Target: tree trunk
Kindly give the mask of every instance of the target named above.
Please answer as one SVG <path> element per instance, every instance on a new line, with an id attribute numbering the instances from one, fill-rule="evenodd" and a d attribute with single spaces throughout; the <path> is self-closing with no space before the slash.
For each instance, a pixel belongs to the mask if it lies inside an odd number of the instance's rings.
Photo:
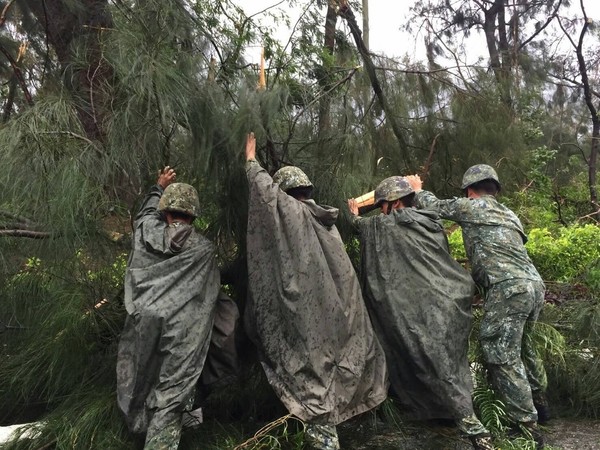
<path id="1" fill-rule="evenodd" d="M 37 0 L 26 0 L 30 9 L 46 32 L 48 41 L 54 49 L 64 71 L 64 83 L 74 96 L 80 121 L 89 139 L 103 141 L 105 133 L 103 121 L 107 112 L 110 96 L 105 90 L 113 74 L 112 69 L 102 57 L 102 37 L 112 26 L 112 18 L 108 9 L 108 0 L 81 0 L 77 2 L 66 0 L 43 1 Z M 85 50 L 85 63 L 77 62 L 73 56 L 76 45 Z"/>
<path id="2" fill-rule="evenodd" d="M 404 170 L 410 173 L 414 173 L 414 168 L 411 162 L 408 151 L 408 146 L 402 130 L 395 118 L 386 97 L 383 92 L 376 73 L 375 66 L 371 58 L 370 54 L 363 41 L 361 31 L 357 24 L 354 14 L 347 2 L 343 0 L 340 3 L 339 14 L 346 20 L 350 29 L 360 54 L 362 58 L 374 92 L 378 99 L 385 114 L 386 120 L 390 125 L 399 144 L 400 154 L 404 164 Z"/>
<path id="3" fill-rule="evenodd" d="M 337 19 L 337 14 L 335 6 L 335 1 L 329 0 L 328 5 L 324 30 L 324 54 L 326 55 L 321 62 L 322 65 L 318 80 L 323 92 L 319 105 L 319 115 L 318 136 L 321 138 L 325 137 L 331 128 L 330 105 L 331 103 L 330 96 L 327 92 L 331 84 L 331 58 L 334 54 L 335 46 L 335 34 Z"/>
<path id="4" fill-rule="evenodd" d="M 367 50 L 370 51 L 370 42 L 369 13 L 369 0 L 362 0 L 363 25 L 363 41 Z"/>
<path id="5" fill-rule="evenodd" d="M 512 102 L 510 92 L 510 63 L 507 67 L 507 59 L 509 55 L 508 41 L 506 35 L 504 15 L 504 0 L 494 0 L 494 4 L 488 10 L 483 10 L 484 14 L 484 22 L 483 27 L 490 60 L 490 65 L 494 73 L 501 95 L 503 103 L 508 107 L 512 107 Z M 496 32 L 498 29 L 498 39 L 496 39 Z"/>
<path id="6" fill-rule="evenodd" d="M 594 105 L 592 99 L 592 92 L 590 86 L 586 61 L 583 52 L 583 47 L 584 37 L 592 21 L 585 16 L 585 20 L 576 49 L 576 53 L 583 87 L 585 102 L 591 115 L 592 125 L 592 137 L 590 155 L 587 161 L 588 167 L 588 181 L 592 211 L 600 215 L 600 206 L 598 203 L 598 196 L 596 188 L 596 180 L 598 152 L 600 137 L 600 119 L 598 116 L 598 110 Z"/>

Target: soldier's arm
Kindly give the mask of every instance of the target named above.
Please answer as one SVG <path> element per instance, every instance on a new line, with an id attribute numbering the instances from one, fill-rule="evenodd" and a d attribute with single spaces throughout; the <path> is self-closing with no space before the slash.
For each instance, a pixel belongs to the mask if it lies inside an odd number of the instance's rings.
<path id="1" fill-rule="evenodd" d="M 465 210 L 469 206 L 468 199 L 464 198 L 457 198 L 445 200 L 439 199 L 432 193 L 428 191 L 422 190 L 422 181 L 419 175 L 410 175 L 405 177 L 415 192 L 415 206 L 419 209 L 424 209 L 436 212 L 440 218 L 461 222 L 463 218 Z"/>
<path id="2" fill-rule="evenodd" d="M 278 184 L 273 183 L 273 179 L 261 165 L 255 160 L 255 148 L 256 142 L 253 132 L 247 135 L 245 155 L 246 157 L 246 173 L 249 185 L 250 195 L 256 197 L 257 196 L 261 199 L 263 204 L 275 207 L 282 204 L 289 208 L 300 208 L 299 203 L 280 189 Z"/>
<path id="3" fill-rule="evenodd" d="M 357 201 L 354 199 L 348 199 L 348 206 L 351 216 L 351 222 L 355 229 L 359 232 L 361 231 L 361 226 L 366 219 L 359 215 L 359 209 Z"/>
<path id="4" fill-rule="evenodd" d="M 169 166 L 159 170 L 158 174 L 157 183 L 151 187 L 144 200 L 135 218 L 136 222 L 145 217 L 153 214 L 157 211 L 159 202 L 166 187 L 175 181 L 176 175 L 176 171 Z"/>
<path id="5" fill-rule="evenodd" d="M 415 206 L 419 209 L 424 209 L 434 211 L 438 214 L 440 218 L 460 222 L 464 220 L 465 212 L 466 208 L 468 208 L 468 198 L 439 199 L 432 193 L 428 191 L 422 190 L 417 192 L 416 191 Z"/>

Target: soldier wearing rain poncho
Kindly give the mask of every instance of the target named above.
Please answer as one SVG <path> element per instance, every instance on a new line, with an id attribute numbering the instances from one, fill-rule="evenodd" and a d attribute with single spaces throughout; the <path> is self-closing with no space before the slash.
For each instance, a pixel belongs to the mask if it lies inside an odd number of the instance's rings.
<path id="1" fill-rule="evenodd" d="M 246 143 L 247 175 L 250 192 L 247 243 L 250 301 L 246 309 L 247 328 L 257 345 L 266 375 L 275 392 L 290 412 L 307 423 L 306 441 L 314 448 L 326 450 L 339 448 L 335 425 L 380 404 L 386 397 L 387 386 L 384 354 L 374 334 L 362 298 L 358 280 L 334 223 L 338 214 L 338 209 L 318 205 L 309 198 L 312 185 L 305 174 L 296 167 L 283 167 L 271 178 L 255 159 L 255 141 L 252 133 Z"/>
<path id="2" fill-rule="evenodd" d="M 385 351 L 390 380 L 390 389 L 394 396 L 417 417 L 423 419 L 453 419 L 461 431 L 468 436 L 476 449 L 493 450 L 490 435 L 475 415 L 471 397 L 473 388 L 467 355 L 469 335 L 472 321 L 471 306 L 475 285 L 468 273 L 451 257 L 443 227 L 435 213 L 411 208 L 415 193 L 405 178 L 397 176 L 384 179 L 375 190 L 375 204 L 381 208 L 382 214 L 364 218 L 358 216 L 358 206 L 355 200 L 349 200 L 349 207 L 360 235 L 362 253 L 361 270 L 364 297 L 377 335 Z"/>
<path id="3" fill-rule="evenodd" d="M 146 436 L 144 449 L 177 450 L 181 432 L 183 411 L 192 404 L 196 384 L 200 376 L 209 347 L 219 288 L 219 276 L 213 244 L 196 232 L 191 222 L 199 213 L 199 201 L 197 192 L 192 186 L 182 183 L 172 183 L 176 173 L 167 166 L 159 175 L 157 184 L 152 187 L 134 221 L 133 245 L 126 272 L 124 301 L 127 312 L 127 319 L 120 339 L 117 366 L 117 390 L 119 407 L 124 414 L 129 429 L 134 433 Z"/>

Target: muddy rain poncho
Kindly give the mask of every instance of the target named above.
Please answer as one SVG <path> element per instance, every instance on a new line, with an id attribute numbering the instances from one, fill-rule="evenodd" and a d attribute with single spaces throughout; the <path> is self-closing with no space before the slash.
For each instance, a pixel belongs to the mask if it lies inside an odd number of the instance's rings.
<path id="1" fill-rule="evenodd" d="M 133 250 L 129 258 L 125 282 L 125 306 L 128 314 L 120 342 L 117 365 L 118 403 L 132 432 L 153 434 L 174 421 L 179 420 L 183 410 L 190 406 L 209 346 L 216 302 L 219 291 L 219 276 L 213 244 L 194 231 L 192 226 L 184 224 L 168 225 L 156 211 L 162 190 L 158 185 L 153 187 L 134 223 Z"/>
<path id="2" fill-rule="evenodd" d="M 391 214 L 354 219 L 360 231 L 362 252 L 361 277 L 365 299 L 375 330 L 386 353 L 392 393 L 419 418 L 440 418 L 457 419 L 473 414 L 472 398 L 472 382 L 467 358 L 468 340 L 472 320 L 471 307 L 474 285 L 468 273 L 450 256 L 443 228 L 433 213 L 406 208 L 394 210 Z"/>
<path id="3" fill-rule="evenodd" d="M 376 406 L 385 399 L 387 388 L 384 354 L 374 334 L 362 298 L 358 280 L 334 223 L 338 213 L 337 209 L 319 206 L 313 200 L 299 201 L 285 194 L 257 162 L 251 160 L 246 167 L 250 190 L 247 240 L 250 302 L 245 312 L 249 334 L 257 341 L 264 369 L 271 385 L 289 412 L 308 422 L 334 425 Z"/>

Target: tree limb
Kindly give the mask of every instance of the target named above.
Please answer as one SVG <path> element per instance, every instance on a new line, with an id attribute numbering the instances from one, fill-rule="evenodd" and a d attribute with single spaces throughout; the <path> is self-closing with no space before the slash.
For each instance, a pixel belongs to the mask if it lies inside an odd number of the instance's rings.
<path id="1" fill-rule="evenodd" d="M 34 102 L 25 82 L 25 80 L 16 60 L 10 54 L 4 47 L 0 45 L 0 51 L 8 60 L 13 68 L 14 74 L 18 81 L 24 94 L 26 100 L 29 106 L 33 106 Z"/>
<path id="2" fill-rule="evenodd" d="M 358 50 L 362 58 L 374 92 L 378 99 L 386 117 L 389 122 L 399 144 L 400 150 L 404 161 L 405 167 L 408 172 L 413 172 L 412 165 L 408 153 L 408 145 L 400 126 L 396 121 L 379 82 L 374 65 L 369 52 L 362 39 L 362 34 L 352 10 L 346 0 L 339 0 L 340 7 L 338 12 L 346 21 L 350 29 Z"/>
<path id="3" fill-rule="evenodd" d="M 519 52 L 536 37 L 546 28 L 547 28 L 554 18 L 555 19 L 557 16 L 558 10 L 562 4 L 562 0 L 560 0 L 557 4 L 552 13 L 548 17 L 545 23 L 541 26 L 530 36 L 526 40 L 519 44 Z"/>
<path id="4" fill-rule="evenodd" d="M 48 232 L 35 231 L 19 229 L 14 229 L 10 230 L 0 230 L 0 237 L 4 236 L 9 237 L 25 237 L 35 239 L 44 239 L 48 238 L 52 236 L 52 234 Z"/>
<path id="5" fill-rule="evenodd" d="M 3 9 L 1 14 L 0 15 L 0 26 L 1 28 L 4 24 L 6 20 L 6 17 L 8 10 L 14 2 L 16 0 L 10 0 L 5 6 Z"/>
<path id="6" fill-rule="evenodd" d="M 549 76 L 560 80 L 564 80 L 572 84 L 570 85 L 561 83 L 552 83 L 558 86 L 572 87 L 571 85 L 582 88 L 584 88 L 583 84 L 580 82 L 574 79 L 569 78 L 564 76 L 560 76 L 552 73 L 548 73 Z M 593 89 L 592 89 L 590 85 L 590 93 L 596 97 L 600 99 L 600 92 Z"/>

